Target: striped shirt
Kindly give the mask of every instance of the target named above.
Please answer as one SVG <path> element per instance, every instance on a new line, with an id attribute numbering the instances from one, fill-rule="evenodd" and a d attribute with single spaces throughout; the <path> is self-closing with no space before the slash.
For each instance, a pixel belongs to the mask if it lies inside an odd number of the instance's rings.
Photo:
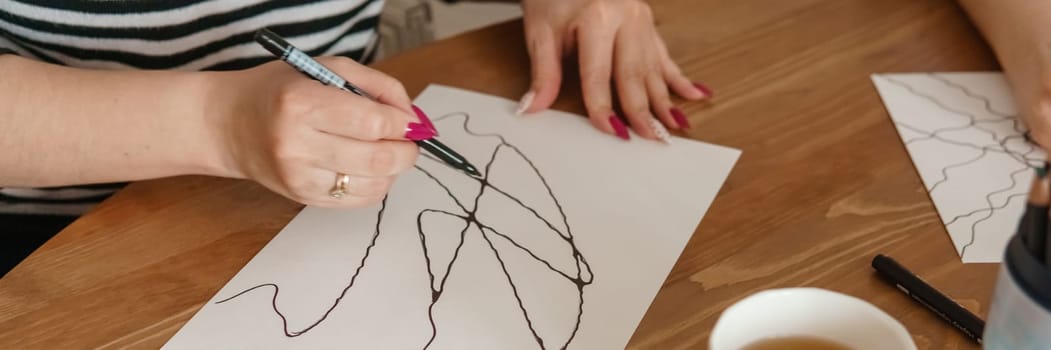
<path id="1" fill-rule="evenodd" d="M 369 61 L 377 45 L 377 30 L 384 0 L 33 0 L 0 0 L 0 54 L 11 53 L 46 62 L 82 68 L 115 69 L 233 70 L 247 68 L 272 60 L 272 56 L 252 41 L 254 32 L 264 26 L 287 38 L 312 56 L 331 55 L 345 56 L 361 61 Z M 44 189 L 0 188 L 0 214 L 32 214 L 79 215 L 118 189 L 121 183 Z"/>

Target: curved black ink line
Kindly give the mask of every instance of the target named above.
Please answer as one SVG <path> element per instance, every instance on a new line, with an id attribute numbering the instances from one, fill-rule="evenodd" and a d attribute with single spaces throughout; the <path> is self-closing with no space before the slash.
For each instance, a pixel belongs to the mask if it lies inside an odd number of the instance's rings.
<path id="1" fill-rule="evenodd" d="M 302 330 L 296 331 L 290 331 L 288 327 L 288 320 L 279 310 L 277 306 L 277 299 L 279 291 L 279 287 L 275 284 L 271 283 L 267 283 L 252 287 L 225 299 L 215 302 L 215 304 L 220 304 L 231 300 L 251 291 L 268 285 L 273 286 L 274 290 L 272 298 L 272 303 L 273 311 L 281 318 L 283 325 L 283 331 L 286 337 L 297 337 L 309 331 L 323 322 L 339 304 L 349 291 L 354 285 L 358 276 L 364 267 L 373 247 L 375 246 L 380 233 L 380 224 L 386 205 L 387 197 L 382 200 L 381 208 L 377 215 L 377 220 L 374 233 L 359 264 L 352 275 L 349 282 L 332 304 L 324 313 L 320 318 Z"/>
<path id="2" fill-rule="evenodd" d="M 422 232 L 424 214 L 431 213 L 441 214 L 457 218 L 463 220 L 467 220 L 468 218 L 445 211 L 432 209 L 426 209 L 417 214 L 416 218 L 417 226 L 421 228 L 418 232 L 418 234 L 424 254 L 424 259 L 428 266 L 432 265 L 426 242 L 426 235 Z M 428 268 L 428 275 L 430 282 L 431 288 L 438 288 L 437 293 L 440 294 L 442 288 L 439 288 L 444 285 L 448 275 L 442 277 L 438 286 L 435 286 L 435 274 Z M 464 234 L 469 226 L 466 226 L 461 232 L 461 237 L 454 254 L 454 261 L 459 252 L 459 249 L 463 243 Z M 432 294 L 432 300 L 434 297 L 432 292 Z"/>
<path id="3" fill-rule="evenodd" d="M 427 350 L 436 338 L 437 334 L 437 326 L 434 320 L 434 308 L 444 290 L 447 281 L 454 264 L 458 258 L 466 237 L 466 233 L 470 227 L 470 222 L 461 230 L 459 240 L 453 254 L 452 258 L 446 266 L 446 272 L 436 287 L 434 272 L 430 269 L 431 261 L 426 242 L 426 236 L 423 232 L 422 227 L 422 218 L 425 213 L 429 212 L 433 212 L 451 216 L 465 220 L 469 218 L 446 212 L 428 209 L 420 212 L 417 216 L 418 231 L 422 248 L 427 266 L 428 275 L 430 279 L 431 297 L 431 302 L 428 308 L 428 314 L 429 324 L 431 328 L 431 336 L 423 348 Z"/>
<path id="4" fill-rule="evenodd" d="M 984 108 L 989 114 L 1000 117 L 1004 119 L 1009 118 L 1017 120 L 1016 116 L 1009 114 L 1011 113 L 997 111 L 993 109 L 991 100 L 986 96 L 975 93 L 967 87 L 958 83 L 954 82 L 947 78 L 937 73 L 927 73 L 931 78 L 939 81 L 948 86 L 950 86 L 959 90 L 968 96 L 983 102 Z M 1023 131 L 1015 129 L 1020 132 Z"/>
<path id="5" fill-rule="evenodd" d="M 985 196 L 987 204 L 987 207 L 964 214 L 959 215 L 943 225 L 950 226 L 960 219 L 984 212 L 990 211 L 994 208 L 999 209 L 1006 207 L 1006 204 L 1002 206 L 994 206 L 991 202 L 991 197 L 1001 193 L 1003 193 L 1013 188 L 1019 184 L 1014 178 L 1015 175 L 1030 170 L 1031 168 L 1026 167 L 1011 172 L 1011 183 L 1008 187 L 1001 188 L 993 192 L 989 193 Z"/>
<path id="6" fill-rule="evenodd" d="M 1002 209 L 1006 206 L 1011 197 L 1009 196 L 1005 204 L 996 207 L 991 201 L 991 197 L 1001 193 L 1004 193 L 1018 185 L 1018 181 L 1013 178 L 1016 175 L 1031 169 L 1029 168 L 1024 168 L 1011 172 L 1011 183 L 1008 187 L 1001 188 L 993 192 L 989 193 L 985 196 L 987 207 L 964 214 L 958 215 L 944 225 L 948 226 L 953 224 L 960 219 L 984 212 L 991 211 L 994 209 Z M 1026 193 L 1016 193 L 1010 196 L 1020 195 L 1024 195 Z"/>
<path id="7" fill-rule="evenodd" d="M 934 136 L 924 141 L 939 141 L 946 144 L 963 147 L 994 152 L 1003 154 L 1011 158 L 1020 164 L 1033 166 L 1031 162 L 1032 159 L 1025 157 L 1034 151 L 1032 144 L 1029 151 L 1020 154 L 1005 147 L 1006 142 L 1012 139 L 1018 138 L 1018 135 L 1007 137 L 998 144 L 999 147 L 989 146 L 982 146 L 943 138 L 939 136 Z M 930 136 L 930 132 L 899 121 L 894 121 L 895 125 L 908 129 L 914 132 Z"/>
<path id="8" fill-rule="evenodd" d="M 990 99 L 946 78 L 933 74 L 927 74 L 933 79 L 961 91 L 969 97 L 982 101 L 986 112 L 997 117 L 979 121 L 975 115 L 951 108 L 932 96 L 918 91 L 912 86 L 904 82 L 888 77 L 883 77 L 889 82 L 903 88 L 915 96 L 929 101 L 944 111 L 967 118 L 967 125 L 936 129 L 931 131 L 924 130 L 895 120 L 896 125 L 918 133 L 924 136 L 905 141 L 905 145 L 928 140 L 934 140 L 945 144 L 976 149 L 982 151 L 979 156 L 960 163 L 952 164 L 941 169 L 943 178 L 934 184 L 928 191 L 931 195 L 938 186 L 946 182 L 950 181 L 948 171 L 953 168 L 961 167 L 976 163 L 987 156 L 989 151 L 1006 155 L 1023 167 L 1010 173 L 1011 186 L 986 194 L 986 207 L 974 210 L 968 213 L 957 216 L 944 224 L 946 228 L 961 219 L 985 212 L 985 216 L 972 222 L 969 241 L 960 248 L 960 257 L 964 258 L 968 247 L 974 244 L 977 233 L 977 225 L 991 218 L 999 210 L 1006 208 L 1014 198 L 1026 196 L 1023 192 L 1009 195 L 1001 206 L 993 205 L 991 197 L 1005 192 L 1018 185 L 1016 175 L 1029 169 L 1043 164 L 1043 160 L 1029 156 L 1039 149 L 1029 137 L 1029 132 L 1023 129 L 1017 117 L 1009 114 L 994 110 Z M 942 138 L 940 133 L 966 129 L 968 128 L 977 129 L 991 136 L 998 146 L 980 145 Z M 1001 122 L 1010 119 L 1012 122 L 1012 129 L 1020 134 L 1010 135 L 1000 138 L 994 131 L 983 128 L 977 124 L 987 121 Z M 1028 149 L 1017 151 L 1008 147 L 1008 143 L 1016 139 L 1023 139 Z"/>
<path id="9" fill-rule="evenodd" d="M 479 229 L 481 235 L 486 242 L 496 258 L 509 285 L 510 285 L 518 306 L 524 316 L 527 326 L 533 337 L 541 349 L 545 349 L 543 340 L 539 335 L 536 330 L 531 319 L 529 318 L 527 309 L 526 309 L 516 286 L 515 285 L 511 276 L 507 269 L 506 264 L 493 244 L 490 238 L 485 234 L 484 230 Z"/>
<path id="10" fill-rule="evenodd" d="M 889 77 L 884 77 L 885 80 L 893 84 L 905 89 L 913 95 L 922 99 L 929 101 L 941 109 L 950 113 L 963 117 L 968 120 L 965 126 L 973 126 L 978 118 L 975 115 L 946 106 L 944 103 L 932 96 L 921 92 L 911 85 Z M 997 136 L 994 132 L 981 128 L 976 128 L 990 135 L 992 140 L 998 140 Z M 952 126 L 951 128 L 955 128 L 960 126 Z"/>
<path id="11" fill-rule="evenodd" d="M 968 129 L 974 127 L 974 123 L 969 123 L 961 126 L 948 128 L 938 129 L 926 135 L 911 139 L 905 142 L 906 146 L 914 143 L 919 142 L 930 140 L 938 138 L 939 134 L 946 132 L 959 131 Z"/>
<path id="12" fill-rule="evenodd" d="M 467 233 L 473 226 L 487 244 L 500 265 L 504 275 L 510 286 L 527 327 L 541 349 L 547 349 L 533 322 L 499 250 L 493 243 L 490 234 L 506 240 L 516 249 L 523 251 L 536 261 L 575 285 L 579 302 L 574 327 L 567 340 L 558 349 L 566 349 L 578 334 L 583 314 L 584 288 L 594 282 L 594 275 L 590 265 L 576 245 L 563 207 L 547 181 L 533 162 L 519 148 L 508 142 L 502 135 L 477 133 L 469 128 L 470 116 L 466 113 L 452 113 L 434 119 L 439 121 L 456 116 L 463 116 L 462 128 L 465 132 L 475 137 L 496 137 L 500 142 L 493 151 L 481 178 L 469 177 L 479 182 L 479 190 L 470 209 L 454 195 L 451 189 L 423 167 L 418 165 L 414 168 L 421 172 L 439 186 L 464 214 L 460 214 L 438 209 L 424 209 L 416 215 L 417 231 L 424 256 L 431 293 L 431 302 L 427 311 L 431 332 L 429 340 L 422 347 L 427 350 L 437 337 L 437 326 L 434 316 L 434 307 L 439 301 L 465 242 Z M 487 189 L 504 196 L 531 213 L 567 243 L 572 250 L 575 272 L 571 274 L 560 270 L 525 246 L 476 218 L 480 200 Z M 565 228 L 564 232 L 519 199 L 490 183 L 489 178 L 490 171 L 501 149 L 510 149 L 527 162 L 542 183 L 558 210 Z M 426 243 L 426 235 L 423 229 L 424 216 L 439 215 L 461 219 L 465 223 L 456 248 L 443 276 L 436 276 L 431 266 L 431 259 Z M 273 287 L 272 310 L 283 320 L 285 337 L 296 337 L 306 333 L 324 321 L 353 286 L 380 234 L 380 227 L 387 204 L 385 197 L 377 217 L 376 229 L 361 261 L 349 283 L 327 311 L 315 322 L 300 331 L 289 331 L 287 319 L 277 306 L 278 285 L 271 283 L 257 285 L 216 303 L 223 303 L 260 288 Z M 444 164 L 424 155 L 438 164 Z"/>
<path id="13" fill-rule="evenodd" d="M 462 116 L 464 120 L 462 126 L 464 131 L 472 136 L 497 138 L 500 142 L 494 149 L 485 167 L 482 178 L 473 178 L 480 186 L 471 210 L 457 200 L 458 206 L 466 213 L 462 215 L 450 214 L 464 220 L 467 227 L 464 232 L 471 227 L 475 227 L 490 247 L 512 289 L 514 295 L 531 334 L 542 349 L 546 348 L 530 317 L 501 255 L 486 232 L 486 230 L 510 242 L 515 248 L 523 251 L 536 261 L 542 263 L 550 270 L 575 284 L 578 288 L 578 299 L 579 299 L 577 320 L 569 339 L 560 348 L 566 348 L 578 332 L 583 310 L 583 287 L 592 283 L 593 279 L 590 266 L 574 243 L 565 212 L 550 186 L 531 160 L 519 149 L 505 140 L 500 134 L 482 134 L 469 129 L 470 116 L 465 113 L 453 113 L 435 119 L 439 121 L 456 116 Z M 537 218 L 544 222 L 552 231 L 559 233 L 560 237 L 570 245 L 575 259 L 576 277 L 571 276 L 555 267 L 548 261 L 538 256 L 534 252 L 479 220 L 477 216 L 480 200 L 488 188 L 510 199 L 521 207 L 529 211 Z M 534 172 L 544 185 L 562 217 L 567 229 L 565 234 L 534 209 L 524 204 L 521 200 L 498 188 L 489 181 L 492 167 L 499 152 L 506 148 L 511 149 L 530 165 Z M 432 281 L 432 303 L 429 308 L 431 311 L 444 290 L 444 282 L 439 289 L 434 289 Z M 418 167 L 422 171 L 452 197 L 452 191 L 426 170 Z M 432 335 L 424 349 L 428 348 L 436 336 L 436 328 L 434 324 L 433 313 L 431 313 Z M 454 257 L 446 271 L 443 281 L 447 279 L 453 268 L 458 253 L 454 253 Z M 589 277 L 585 279 L 581 275 L 581 264 L 587 268 Z M 462 247 L 463 240 L 459 243 Z"/>
<path id="14" fill-rule="evenodd" d="M 894 125 L 900 126 L 925 136 L 931 136 L 931 137 L 924 140 L 931 140 L 938 141 L 956 146 L 972 148 L 978 150 L 986 149 L 990 151 L 1007 154 L 1011 153 L 1010 151 L 995 147 L 987 146 L 982 146 L 964 142 L 943 138 L 937 135 L 932 136 L 932 132 L 927 131 L 900 121 L 894 121 Z"/>
<path id="15" fill-rule="evenodd" d="M 1018 183 L 1014 176 L 1032 169 L 1029 167 L 1024 167 L 1015 171 L 1010 174 L 1011 182 L 1011 186 L 987 194 L 985 198 L 988 206 L 988 212 L 986 216 L 973 222 L 971 226 L 971 234 L 968 242 L 961 249 L 961 258 L 965 255 L 967 247 L 973 245 L 976 235 L 977 235 L 976 228 L 978 224 L 987 220 L 995 214 L 994 205 L 992 202 L 992 197 L 998 194 L 1006 192 L 1018 185 Z M 1008 197 L 1004 202 L 1003 207 L 1006 207 L 1010 202 L 1014 195 L 1024 195 L 1027 193 L 1016 193 Z"/>
<path id="16" fill-rule="evenodd" d="M 990 136 L 991 140 L 999 144 L 1002 148 L 1002 152 L 1007 154 L 1018 160 L 1022 160 L 1006 148 L 1006 142 L 1011 139 L 1019 137 L 1018 135 L 1009 135 L 1002 139 L 998 137 L 996 132 L 978 126 L 979 123 L 992 122 L 998 122 L 1007 120 L 1011 120 L 1013 129 L 1019 132 L 1024 132 L 1018 129 L 1019 123 L 1017 119 L 1010 116 L 1006 116 L 995 113 L 990 110 L 990 113 L 998 116 L 999 118 L 980 120 L 973 114 L 951 108 L 933 96 L 921 92 L 911 85 L 889 77 L 882 77 L 887 81 L 895 85 L 902 87 L 915 96 L 929 101 L 944 111 L 966 118 L 968 122 L 964 125 L 937 129 L 934 131 L 928 131 L 913 127 L 908 127 L 912 130 L 925 135 L 925 136 L 905 141 L 906 145 L 919 141 L 934 139 L 952 144 L 977 148 L 982 147 L 977 145 L 959 142 L 955 142 L 939 137 L 939 133 L 963 130 L 970 128 L 978 130 Z M 966 93 L 970 95 L 975 95 L 968 90 Z"/>
<path id="17" fill-rule="evenodd" d="M 884 79 L 894 84 L 902 87 L 906 89 L 912 94 L 916 96 L 930 101 L 938 106 L 942 109 L 961 116 L 969 116 L 973 119 L 977 120 L 977 117 L 969 113 L 955 109 L 946 105 L 935 97 L 919 91 L 912 85 L 888 76 L 883 76 Z M 997 119 L 1001 121 L 1014 117 L 1005 113 L 998 113 L 990 109 L 986 109 L 992 114 L 998 117 Z M 964 89 L 964 93 L 972 97 L 984 100 L 988 98 L 978 95 L 968 90 Z M 945 80 L 931 74 L 927 74 L 927 76 L 944 84 Z M 951 86 L 951 84 L 946 84 Z"/>
<path id="18" fill-rule="evenodd" d="M 572 240 L 573 236 L 569 226 L 568 219 L 561 204 L 557 199 L 545 177 L 540 172 L 532 160 L 526 156 L 522 150 L 512 144 L 508 143 L 502 135 L 491 133 L 480 133 L 470 129 L 468 123 L 470 116 L 463 112 L 457 112 L 448 114 L 440 117 L 436 120 L 441 120 L 457 116 L 461 116 L 465 118 L 463 125 L 463 130 L 467 133 L 473 136 L 484 137 L 495 137 L 501 142 L 498 147 L 502 146 L 510 148 L 520 156 L 522 160 L 526 161 L 537 177 L 542 183 L 561 215 L 563 223 L 567 229 L 563 236 L 564 239 Z M 562 234 L 552 223 L 542 216 L 534 209 L 525 205 L 522 201 L 512 196 L 498 187 L 487 182 L 488 187 L 500 193 L 518 204 L 533 213 L 535 217 L 543 221 L 552 230 Z M 488 170 L 484 178 L 488 180 Z M 588 265 L 585 260 L 585 265 Z"/>
<path id="19" fill-rule="evenodd" d="M 989 219 L 995 214 L 995 210 L 999 210 L 1007 207 L 1011 201 L 1017 198 L 1022 198 L 1029 195 L 1026 193 L 1016 193 L 1008 196 L 1004 204 L 995 208 L 989 208 L 982 211 L 987 211 L 986 216 L 973 222 L 971 226 L 971 231 L 970 240 L 962 247 L 960 252 L 961 258 L 965 256 L 967 248 L 973 244 L 975 240 L 976 236 L 976 228 L 977 224 Z"/>
<path id="20" fill-rule="evenodd" d="M 996 132 L 982 127 L 979 124 L 1004 122 L 1001 120 L 971 120 L 967 124 L 954 127 L 940 128 L 933 131 L 927 135 L 908 140 L 907 139 L 906 144 L 910 144 L 917 142 L 933 139 L 937 137 L 941 134 L 956 131 L 961 131 L 969 129 L 976 129 L 981 131 L 990 136 L 993 141 L 1003 145 L 1008 140 L 1018 137 L 1017 135 L 1013 135 L 1007 136 L 1003 139 L 998 139 Z M 1012 128 L 1016 128 L 1018 124 L 1017 121 L 1012 121 Z"/>
<path id="21" fill-rule="evenodd" d="M 939 181 L 935 182 L 928 190 L 929 193 L 933 193 L 937 188 L 940 184 L 947 182 L 949 176 L 948 171 L 953 168 L 965 166 L 976 162 L 984 157 L 988 154 L 988 150 L 982 149 L 978 156 L 968 160 L 958 163 L 947 166 L 941 169 L 942 177 Z"/>
<path id="22" fill-rule="evenodd" d="M 977 214 L 986 212 L 992 210 L 998 210 L 1006 208 L 1006 207 L 1011 200 L 1017 197 L 1027 196 L 1027 193 L 1015 193 L 1008 196 L 1005 202 L 1001 205 L 991 208 L 986 207 L 974 210 L 970 212 L 956 216 L 955 218 L 948 223 L 942 225 L 948 226 L 953 224 L 959 219 Z"/>
<path id="23" fill-rule="evenodd" d="M 926 136 L 906 141 L 907 144 L 928 139 L 933 139 L 958 145 L 962 145 L 965 143 L 954 143 L 950 140 L 939 138 L 938 133 L 962 130 L 969 128 L 977 129 L 987 134 L 1003 148 L 1003 152 L 1013 156 L 1012 152 L 1006 149 L 1006 142 L 1012 139 L 1020 137 L 1019 135 L 1009 135 L 1002 139 L 998 138 L 996 132 L 978 126 L 979 123 L 998 122 L 1008 120 L 1012 121 L 1012 128 L 1019 133 L 1028 133 L 1028 131 L 1019 128 L 1020 124 L 1018 117 L 994 111 L 991 107 L 991 103 L 987 97 L 977 94 L 962 86 L 934 74 L 926 74 L 931 78 L 949 86 L 955 87 L 971 97 L 984 101 L 986 109 L 989 113 L 997 116 L 998 118 L 979 120 L 975 115 L 949 107 L 933 96 L 921 92 L 911 85 L 890 77 L 882 77 L 887 81 L 903 88 L 915 96 L 929 101 L 941 109 L 952 114 L 964 117 L 968 120 L 966 125 L 938 129 L 931 132 L 913 127 L 908 127 L 913 130 Z M 978 148 L 983 146 L 965 144 L 971 147 Z"/>

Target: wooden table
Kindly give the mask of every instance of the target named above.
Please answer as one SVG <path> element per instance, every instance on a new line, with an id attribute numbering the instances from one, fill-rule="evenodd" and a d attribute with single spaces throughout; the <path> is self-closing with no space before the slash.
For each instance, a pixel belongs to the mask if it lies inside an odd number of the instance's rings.
<path id="1" fill-rule="evenodd" d="M 737 299 L 763 288 L 817 286 L 865 298 L 903 322 L 921 349 L 977 349 L 956 331 L 874 276 L 868 264 L 875 253 L 890 254 L 965 306 L 986 315 L 997 265 L 962 265 L 868 76 L 877 72 L 997 70 L 994 58 L 960 9 L 950 0 L 653 0 L 659 26 L 675 58 L 692 78 L 711 84 L 717 95 L 713 104 L 687 103 L 682 106 L 695 126 L 688 137 L 741 149 L 745 152 L 631 340 L 632 349 L 702 349 L 720 312 Z M 162 344 L 302 208 L 250 182 L 198 177 L 180 177 L 133 184 L 66 229 L 0 281 L 0 348 L 156 348 Z M 460 36 L 383 61 L 376 66 L 403 80 L 412 95 L 432 81 L 516 99 L 528 86 L 528 60 L 522 42 L 521 22 L 511 22 Z M 584 112 L 576 80 L 570 78 L 555 108 L 576 112 Z"/>

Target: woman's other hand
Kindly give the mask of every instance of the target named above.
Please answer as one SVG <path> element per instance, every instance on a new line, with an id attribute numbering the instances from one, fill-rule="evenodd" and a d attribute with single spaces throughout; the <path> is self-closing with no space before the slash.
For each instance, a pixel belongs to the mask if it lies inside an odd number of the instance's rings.
<path id="1" fill-rule="evenodd" d="M 671 58 L 655 26 L 652 13 L 648 4 L 640 0 L 522 0 L 526 41 L 532 64 L 532 86 L 522 98 L 518 113 L 539 111 L 548 108 L 558 96 L 562 78 L 562 58 L 575 50 L 579 59 L 582 90 L 589 119 L 598 130 L 626 139 L 630 138 L 624 123 L 625 118 L 636 133 L 647 139 L 662 139 L 666 127 L 672 129 L 685 129 L 690 127 L 689 121 L 680 109 L 673 104 L 669 91 L 689 100 L 700 100 L 711 96 L 711 90 L 687 78 Z M 618 116 L 614 110 L 614 93 L 618 98 L 624 119 Z"/>

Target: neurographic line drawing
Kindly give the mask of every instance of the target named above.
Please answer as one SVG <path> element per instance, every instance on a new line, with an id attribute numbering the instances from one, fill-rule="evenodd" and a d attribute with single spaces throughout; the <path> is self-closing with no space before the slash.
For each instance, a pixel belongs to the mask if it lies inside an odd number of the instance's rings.
<path id="1" fill-rule="evenodd" d="M 1026 128 L 1018 114 L 996 108 L 991 97 L 979 93 L 966 84 L 953 80 L 951 75 L 932 73 L 905 76 L 883 75 L 874 78 L 895 86 L 915 98 L 942 111 L 945 117 L 930 115 L 895 115 L 892 103 L 902 104 L 907 102 L 885 99 L 895 124 L 900 130 L 904 144 L 912 151 L 914 147 L 924 147 L 924 143 L 935 143 L 940 147 L 973 151 L 974 155 L 947 165 L 939 165 L 937 177 L 929 178 L 926 189 L 933 199 L 938 191 L 961 175 L 980 170 L 973 166 L 992 157 L 1000 157 L 1016 165 L 1006 169 L 994 169 L 1006 185 L 984 190 L 984 203 L 973 203 L 973 208 L 950 218 L 943 216 L 943 224 L 948 228 L 961 220 L 979 216 L 970 223 L 967 242 L 957 245 L 960 256 L 964 258 L 980 233 L 978 226 L 997 215 L 1013 215 L 1017 213 L 1000 213 L 1013 202 L 1027 196 L 1028 187 L 1015 177 L 1043 164 L 1045 160 L 1039 146 L 1030 141 Z M 940 97 L 938 92 L 951 96 L 954 91 L 964 95 L 954 101 Z M 946 136 L 957 132 L 976 132 L 978 136 Z M 969 109 L 961 101 L 976 102 L 982 107 Z M 927 125 L 926 129 L 913 123 L 921 120 Z M 914 159 L 918 168 L 925 166 Z M 926 88 L 919 88 L 921 81 Z M 929 127 L 940 122 L 938 127 Z M 1010 130 L 1006 125 L 1009 121 Z"/>
<path id="2" fill-rule="evenodd" d="M 429 281 L 431 300 L 427 311 L 431 332 L 428 341 L 420 346 L 428 350 L 441 330 L 435 319 L 435 305 L 440 302 L 449 276 L 456 265 L 467 235 L 476 234 L 483 239 L 489 251 L 498 263 L 521 312 L 523 327 L 529 331 L 540 349 L 567 349 L 579 331 L 583 317 L 585 288 L 593 283 L 594 277 L 590 264 L 577 246 L 565 211 L 548 182 L 534 163 L 523 151 L 498 134 L 477 132 L 470 129 L 469 124 L 471 118 L 467 113 L 449 113 L 433 120 L 437 122 L 462 118 L 460 125 L 467 134 L 474 137 L 489 138 L 498 141 L 485 166 L 481 177 L 477 178 L 464 174 L 460 174 L 475 181 L 478 193 L 468 205 L 454 195 L 453 191 L 426 167 L 418 164 L 415 169 L 430 179 L 445 192 L 458 209 L 453 211 L 438 209 L 423 209 L 416 214 L 417 231 Z M 530 311 L 520 296 L 520 286 L 515 285 L 502 251 L 493 242 L 504 241 L 544 266 L 551 272 L 575 286 L 577 301 L 576 319 L 567 339 L 552 346 L 538 331 L 535 323 L 539 321 L 530 316 Z M 551 230 L 542 234 L 556 234 L 570 249 L 574 263 L 572 268 L 568 270 L 558 268 L 535 251 L 518 242 L 511 236 L 500 232 L 496 227 L 479 219 L 477 215 L 481 199 L 488 194 L 506 198 L 527 211 Z M 489 176 L 500 152 L 507 152 L 525 161 L 543 185 L 557 210 L 564 229 L 560 228 L 536 209 L 527 205 L 507 190 L 493 184 Z M 358 277 L 367 266 L 372 249 L 383 234 L 381 227 L 385 211 L 390 204 L 385 197 L 377 215 L 376 225 L 363 257 L 353 271 L 341 293 L 317 319 L 302 329 L 290 329 L 288 320 L 279 307 L 280 287 L 274 283 L 263 283 L 244 290 L 215 302 L 221 304 L 233 301 L 243 295 L 259 290 L 272 290 L 270 306 L 273 312 L 282 322 L 284 336 L 291 338 L 302 336 L 322 324 L 327 318 L 353 290 Z M 431 264 L 432 258 L 427 245 L 428 234 L 425 228 L 428 218 L 442 216 L 463 221 L 463 229 L 458 232 L 435 232 L 444 235 L 458 235 L 458 242 L 447 265 L 444 274 L 437 274 Z M 446 166 L 432 159 L 434 166 Z"/>

